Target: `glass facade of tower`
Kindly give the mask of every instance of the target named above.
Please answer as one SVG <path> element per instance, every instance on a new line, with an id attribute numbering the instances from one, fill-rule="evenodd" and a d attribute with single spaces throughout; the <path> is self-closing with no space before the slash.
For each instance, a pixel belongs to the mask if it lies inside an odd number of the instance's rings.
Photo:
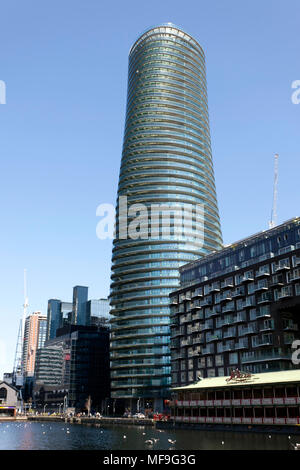
<path id="1" fill-rule="evenodd" d="M 62 316 L 61 311 L 61 301 L 57 299 L 49 299 L 48 301 L 47 314 L 47 339 L 52 339 L 56 337 L 56 330 L 61 327 Z"/>
<path id="2" fill-rule="evenodd" d="M 47 337 L 47 319 L 39 319 L 38 328 L 38 340 L 37 349 L 39 349 L 43 347 Z"/>
<path id="3" fill-rule="evenodd" d="M 88 293 L 88 287 L 82 286 L 75 286 L 73 289 L 73 297 L 72 320 L 72 324 L 83 325 L 88 325 L 89 321 L 87 309 Z"/>
<path id="4" fill-rule="evenodd" d="M 112 394 L 113 398 L 151 399 L 167 397 L 170 384 L 170 358 L 169 293 L 179 285 L 179 267 L 184 264 L 222 247 L 222 241 L 215 187 L 211 149 L 206 87 L 205 60 L 202 48 L 191 36 L 170 23 L 146 30 L 130 49 L 129 61 L 127 107 L 122 158 L 120 172 L 116 213 L 116 234 L 112 255 L 111 313 L 114 317 L 112 321 L 111 346 L 111 364 Z M 134 223 L 134 216 L 142 214 L 147 217 L 148 227 L 143 226 L 140 237 L 124 235 L 124 225 Z M 201 213 L 191 212 L 183 231 L 180 222 L 185 206 L 192 210 L 197 206 L 202 207 Z M 161 227 L 162 208 L 167 206 L 171 214 L 169 228 Z M 126 196 L 126 216 L 124 220 L 124 202 Z"/>

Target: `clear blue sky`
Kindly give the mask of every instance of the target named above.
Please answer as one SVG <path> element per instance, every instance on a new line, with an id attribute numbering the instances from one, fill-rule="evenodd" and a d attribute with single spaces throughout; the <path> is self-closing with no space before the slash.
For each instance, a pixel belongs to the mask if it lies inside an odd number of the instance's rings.
<path id="1" fill-rule="evenodd" d="M 216 181 L 224 242 L 229 243 L 266 228 L 272 207 L 273 157 L 277 151 L 280 156 L 278 222 L 299 215 L 300 133 L 300 106 L 291 103 L 292 82 L 300 78 L 300 40 L 299 27 L 300 5 L 298 0 L 254 0 L 250 1 L 230 0 L 179 0 L 134 0 L 107 2 L 96 0 L 29 0 L 25 2 L 12 0 L 1 3 L 0 54 L 0 79 L 7 83 L 7 105 L 0 105 L 0 172 L 1 178 L 0 287 L 0 379 L 3 372 L 12 368 L 19 319 L 22 313 L 23 293 L 23 268 L 27 268 L 30 309 L 46 311 L 47 299 L 53 297 L 71 301 L 72 286 L 80 284 L 89 286 L 91 298 L 108 296 L 112 242 L 98 240 L 96 236 L 96 206 L 101 203 L 115 203 L 123 133 L 127 82 L 127 60 L 130 47 L 140 33 L 149 27 L 164 22 L 173 22 L 194 36 L 202 45 L 206 54 L 209 108 Z"/>

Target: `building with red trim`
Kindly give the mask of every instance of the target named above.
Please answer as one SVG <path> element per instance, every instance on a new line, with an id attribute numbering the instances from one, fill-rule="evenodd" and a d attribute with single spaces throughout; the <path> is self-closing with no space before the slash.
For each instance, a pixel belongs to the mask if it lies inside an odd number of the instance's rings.
<path id="1" fill-rule="evenodd" d="M 281 425 L 300 426 L 300 370 L 295 370 L 265 373 L 260 374 L 242 373 L 237 370 L 229 377 L 223 377 L 205 378 L 189 386 L 173 388 L 174 396 L 170 403 L 171 411 L 171 420 L 176 423 L 204 424 L 257 425 Z"/>

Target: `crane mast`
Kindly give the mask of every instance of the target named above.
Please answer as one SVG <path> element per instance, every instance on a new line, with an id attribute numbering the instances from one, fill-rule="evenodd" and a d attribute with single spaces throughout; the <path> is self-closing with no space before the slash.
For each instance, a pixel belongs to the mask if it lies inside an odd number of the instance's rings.
<path id="1" fill-rule="evenodd" d="M 277 198 L 278 188 L 277 190 L 278 182 L 278 161 L 279 155 L 275 153 L 274 162 L 274 177 L 273 198 L 273 202 L 271 215 L 271 219 L 269 223 L 269 228 L 274 228 L 277 224 Z"/>
<path id="2" fill-rule="evenodd" d="M 19 387 L 23 386 L 25 370 L 24 357 L 24 340 L 25 324 L 27 316 L 28 306 L 29 306 L 27 294 L 27 272 L 24 268 L 24 295 L 23 314 L 20 323 L 17 342 L 15 355 L 13 375 L 13 381 L 15 386 Z"/>
<path id="3" fill-rule="evenodd" d="M 22 347 L 24 347 L 24 340 L 25 324 L 27 316 L 28 306 L 29 306 L 27 292 L 27 271 L 28 270 L 24 269 L 24 300 L 23 309 L 22 328 Z"/>

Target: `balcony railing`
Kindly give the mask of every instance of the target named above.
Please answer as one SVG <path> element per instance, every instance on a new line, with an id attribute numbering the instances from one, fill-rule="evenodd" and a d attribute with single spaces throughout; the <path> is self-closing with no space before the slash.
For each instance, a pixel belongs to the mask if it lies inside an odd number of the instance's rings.
<path id="1" fill-rule="evenodd" d="M 300 268 L 297 268 L 287 273 L 287 278 L 288 282 L 295 281 L 300 279 Z"/>
<path id="2" fill-rule="evenodd" d="M 257 338 L 253 337 L 252 340 L 252 347 L 256 347 L 265 346 L 273 345 L 273 339 L 272 337 L 268 338 L 269 337 L 263 338 L 265 337 Z"/>
<path id="3" fill-rule="evenodd" d="M 206 330 L 213 329 L 213 321 L 209 320 L 205 322 L 202 326 L 202 331 Z"/>
<path id="4" fill-rule="evenodd" d="M 255 275 L 256 273 L 256 278 L 260 277 L 269 276 L 270 276 L 270 271 L 269 266 L 262 266 L 256 271 Z"/>
<path id="5" fill-rule="evenodd" d="M 249 346 L 248 339 L 241 339 L 236 343 L 235 344 L 235 350 L 240 349 L 248 349 Z"/>
<path id="6" fill-rule="evenodd" d="M 268 303 L 272 302 L 273 300 L 273 296 L 271 292 L 265 292 L 259 296 L 257 300 L 257 304 Z"/>
<path id="7" fill-rule="evenodd" d="M 210 342 L 222 339 L 222 332 L 216 332 L 213 334 L 208 333 L 206 336 L 206 342 Z"/>
<path id="8" fill-rule="evenodd" d="M 202 335 L 198 336 L 200 335 L 197 336 L 193 338 L 192 339 L 192 343 L 195 344 L 200 344 L 204 342 L 204 339 Z"/>
<path id="9" fill-rule="evenodd" d="M 232 278 L 229 278 L 225 279 L 225 280 L 221 282 L 221 288 L 223 289 L 228 288 L 232 288 L 234 285 L 233 280 Z"/>
<path id="10" fill-rule="evenodd" d="M 232 292 L 230 291 L 226 291 L 228 292 L 222 292 L 219 297 L 220 302 L 221 301 L 225 301 L 232 300 Z"/>
<path id="11" fill-rule="evenodd" d="M 215 348 L 214 350 L 214 345 L 210 344 L 212 345 L 207 345 L 206 347 L 201 350 L 201 354 L 203 355 L 210 354 L 214 354 Z"/>
<path id="12" fill-rule="evenodd" d="M 196 290 L 192 292 L 191 297 L 194 298 L 199 298 L 203 297 L 203 290 L 201 289 L 196 289 Z"/>
<path id="13" fill-rule="evenodd" d="M 267 351 L 257 351 L 253 352 L 250 352 L 242 353 L 241 362 L 242 364 L 256 362 L 267 360 L 289 360 L 291 359 L 289 355 L 284 353 Z"/>
<path id="14" fill-rule="evenodd" d="M 275 298 L 277 297 L 278 300 L 283 299 L 281 298 L 292 297 L 293 295 L 293 293 L 292 286 L 285 286 L 287 287 L 283 287 L 280 291 L 278 291 L 276 296 L 275 294 Z"/>
<path id="15" fill-rule="evenodd" d="M 222 307 L 222 313 L 232 312 L 235 311 L 235 303 L 236 302 L 232 301 Z"/>
<path id="16" fill-rule="evenodd" d="M 226 331 L 224 331 L 224 333 L 223 337 L 226 338 L 235 337 L 236 335 L 236 328 L 231 328 Z"/>
<path id="17" fill-rule="evenodd" d="M 239 329 L 238 334 L 239 332 L 239 336 L 244 336 L 250 334 L 254 334 L 258 332 L 258 327 L 255 325 L 249 325 L 247 328 L 243 328 Z"/>
<path id="18" fill-rule="evenodd" d="M 232 292 L 232 297 L 234 298 L 241 297 L 245 295 L 245 289 L 243 285 L 242 287 L 238 287 L 234 290 Z"/>

